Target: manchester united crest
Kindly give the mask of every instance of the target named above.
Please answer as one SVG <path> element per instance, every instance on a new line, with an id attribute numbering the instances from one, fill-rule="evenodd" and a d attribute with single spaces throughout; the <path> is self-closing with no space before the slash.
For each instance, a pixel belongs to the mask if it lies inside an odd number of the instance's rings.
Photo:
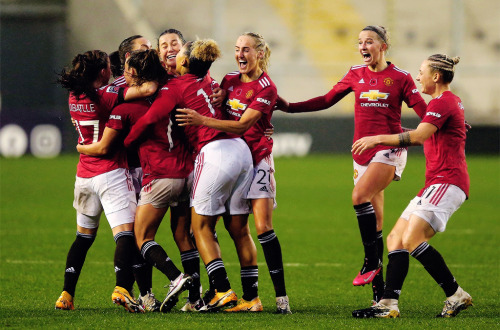
<path id="1" fill-rule="evenodd" d="M 249 90 L 246 94 L 245 96 L 248 100 L 249 99 L 253 96 L 254 91 L 253 93 L 253 90 Z"/>
<path id="2" fill-rule="evenodd" d="M 385 85 L 388 86 L 392 86 L 394 84 L 394 80 L 389 77 L 388 77 L 383 80 Z"/>

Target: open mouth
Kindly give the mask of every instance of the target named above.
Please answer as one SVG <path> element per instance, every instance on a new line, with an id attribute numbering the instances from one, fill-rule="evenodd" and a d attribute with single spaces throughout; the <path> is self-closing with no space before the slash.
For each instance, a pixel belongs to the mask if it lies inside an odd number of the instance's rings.
<path id="1" fill-rule="evenodd" d="M 362 53 L 363 59 L 366 61 L 371 59 L 371 54 L 367 53 Z"/>
<path id="2" fill-rule="evenodd" d="M 246 68 L 247 62 L 248 61 L 240 60 L 239 61 L 239 68 L 242 69 Z"/>
<path id="3" fill-rule="evenodd" d="M 169 55 L 167 56 L 167 60 L 175 59 L 176 58 L 176 54 L 172 54 L 174 55 Z"/>

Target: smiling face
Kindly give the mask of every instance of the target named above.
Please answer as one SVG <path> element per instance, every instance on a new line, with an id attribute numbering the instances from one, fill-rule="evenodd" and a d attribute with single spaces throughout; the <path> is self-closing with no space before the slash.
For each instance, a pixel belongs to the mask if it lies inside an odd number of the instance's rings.
<path id="1" fill-rule="evenodd" d="M 429 65 L 428 60 L 425 60 L 421 65 L 418 76 L 417 76 L 416 80 L 420 83 L 421 87 L 421 92 L 426 94 L 431 95 L 435 94 L 436 89 L 437 75 L 432 69 Z"/>
<path id="2" fill-rule="evenodd" d="M 381 41 L 376 32 L 367 30 L 360 32 L 358 42 L 358 48 L 361 55 L 365 64 L 372 68 L 376 68 L 378 64 L 383 63 L 385 64 L 385 52 L 387 49 L 387 44 Z"/>
<path id="3" fill-rule="evenodd" d="M 176 65 L 176 56 L 179 52 L 183 46 L 182 41 L 178 35 L 174 33 L 168 33 L 163 35 L 159 39 L 159 49 L 160 57 L 161 61 L 165 64 L 166 68 L 175 69 Z"/>
<path id="4" fill-rule="evenodd" d="M 249 76 L 258 75 L 262 74 L 262 70 L 259 66 L 259 58 L 262 57 L 262 51 L 258 51 L 255 47 L 256 47 L 255 42 L 253 38 L 249 36 L 240 36 L 237 40 L 235 47 L 235 58 L 238 65 L 239 71 L 241 74 Z"/>

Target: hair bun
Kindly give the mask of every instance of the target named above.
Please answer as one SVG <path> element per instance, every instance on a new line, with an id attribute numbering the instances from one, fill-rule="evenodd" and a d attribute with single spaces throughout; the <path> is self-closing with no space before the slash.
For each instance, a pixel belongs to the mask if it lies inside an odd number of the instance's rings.
<path id="1" fill-rule="evenodd" d="M 451 59 L 453 61 L 454 65 L 458 64 L 460 60 L 460 57 L 458 56 L 454 57 Z"/>

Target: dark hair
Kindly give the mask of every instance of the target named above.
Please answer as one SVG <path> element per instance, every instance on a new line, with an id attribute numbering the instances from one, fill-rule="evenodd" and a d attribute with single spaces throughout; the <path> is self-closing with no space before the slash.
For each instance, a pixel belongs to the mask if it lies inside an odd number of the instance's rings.
<path id="1" fill-rule="evenodd" d="M 131 52 L 129 57 L 127 60 L 128 66 L 135 69 L 137 73 L 137 84 L 140 85 L 145 82 L 152 81 L 157 81 L 161 84 L 164 84 L 166 81 L 167 73 L 162 65 L 156 50 L 151 49 L 149 50 L 139 50 Z"/>
<path id="2" fill-rule="evenodd" d="M 183 45 L 187 42 L 186 41 L 182 34 L 179 30 L 173 29 L 166 29 L 166 30 L 162 32 L 159 36 L 157 41 L 158 43 L 158 48 L 159 46 L 159 40 L 163 35 L 168 34 L 177 34 L 181 41 Z"/>
<path id="3" fill-rule="evenodd" d="M 186 43 L 185 47 L 186 49 L 185 54 L 189 60 L 189 73 L 193 74 L 201 78 L 205 76 L 210 68 L 212 63 L 221 56 L 221 52 L 217 44 L 214 40 L 210 39 L 204 39 L 202 40 L 198 40 L 191 42 Z"/>
<path id="4" fill-rule="evenodd" d="M 381 41 L 387 44 L 387 48 L 389 48 L 390 45 L 389 40 L 389 34 L 385 27 L 381 26 L 368 25 L 370 26 L 366 26 L 362 31 L 372 31 L 376 33 Z"/>
<path id="5" fill-rule="evenodd" d="M 125 64 L 126 56 L 126 54 L 132 52 L 133 48 L 133 45 L 135 40 L 144 37 L 141 35 L 134 35 L 132 36 L 127 38 L 121 42 L 118 49 L 121 66 L 121 71 L 123 74 L 123 69 Z"/>
<path id="6" fill-rule="evenodd" d="M 108 56 L 105 52 L 98 50 L 92 50 L 84 53 L 76 55 L 72 61 L 72 68 L 64 68 L 56 81 L 63 86 L 62 87 L 73 93 L 77 100 L 81 98 L 83 94 L 94 102 L 99 103 L 98 95 L 93 85 L 96 80 L 97 80 L 102 69 L 107 69 L 108 65 Z"/>
<path id="7" fill-rule="evenodd" d="M 452 58 L 444 54 L 435 54 L 428 57 L 428 63 L 432 71 L 438 71 L 442 75 L 443 83 L 451 83 L 454 77 L 455 65 L 459 63 L 460 57 L 454 57 Z"/>
<path id="8" fill-rule="evenodd" d="M 119 52 L 117 51 L 115 51 L 111 53 L 110 52 L 109 57 L 111 69 L 112 74 L 115 79 L 123 74 L 123 72 L 119 56 Z"/>

